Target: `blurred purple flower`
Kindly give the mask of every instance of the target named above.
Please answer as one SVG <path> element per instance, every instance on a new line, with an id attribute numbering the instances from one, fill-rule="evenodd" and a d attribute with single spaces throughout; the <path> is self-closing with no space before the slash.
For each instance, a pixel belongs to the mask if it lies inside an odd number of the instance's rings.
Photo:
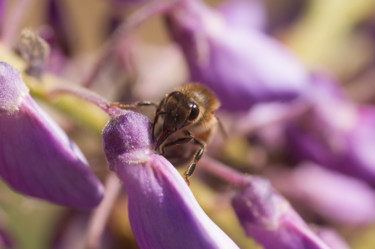
<path id="1" fill-rule="evenodd" d="M 313 233 L 307 225 L 284 198 L 274 191 L 267 180 L 260 178 L 249 178 L 248 184 L 232 199 L 232 204 L 239 220 L 245 230 L 247 235 L 253 238 L 267 249 L 330 249 L 327 245 L 319 239 L 317 235 Z"/>
<path id="2" fill-rule="evenodd" d="M 282 194 L 291 201 L 299 206 L 318 214 L 326 219 L 336 223 L 341 223 L 355 225 L 368 225 L 375 221 L 375 191 L 365 183 L 355 178 L 344 175 L 337 172 L 326 169 L 314 164 L 310 163 L 304 164 L 292 171 L 279 168 L 274 168 L 269 170 L 268 175 L 275 187 L 279 189 Z"/>
<path id="3" fill-rule="evenodd" d="M 48 43 L 50 50 L 49 56 L 47 60 L 46 61 L 46 70 L 49 72 L 57 75 L 62 73 L 68 63 L 68 60 L 67 53 L 64 52 L 63 49 L 59 43 L 58 38 L 56 35 L 56 31 L 52 29 L 53 28 L 49 26 L 45 26 L 40 29 L 38 33 L 40 37 Z"/>
<path id="4" fill-rule="evenodd" d="M 72 142 L 58 125 L 46 114 L 41 110 L 28 93 L 28 89 L 22 80 L 19 72 L 5 62 L 0 62 L 0 175 L 12 188 L 24 194 L 80 209 L 92 209 L 99 204 L 103 196 L 103 186 L 90 169 L 83 155 L 77 146 Z"/>
<path id="5" fill-rule="evenodd" d="M 45 40 L 53 47 L 57 48 L 62 51 L 66 55 L 70 55 L 72 51 L 71 50 L 70 45 L 68 40 L 70 35 L 69 36 L 69 32 L 67 22 L 70 18 L 69 13 L 66 9 L 63 1 L 53 0 L 49 0 L 47 4 L 48 11 L 47 12 L 47 22 L 49 26 L 52 30 L 51 30 L 49 35 L 46 37 L 50 38 Z"/>
<path id="6" fill-rule="evenodd" d="M 287 140 L 292 156 L 299 160 L 310 160 L 316 163 L 365 180 L 374 187 L 375 185 L 375 154 L 372 152 L 375 145 L 375 108 L 367 106 L 358 106 L 348 100 L 333 80 L 322 75 L 317 75 L 313 77 L 314 84 L 306 97 L 311 107 L 309 111 L 298 120 L 289 124 L 286 130 Z"/>
<path id="7" fill-rule="evenodd" d="M 337 249 L 350 249 L 350 247 L 347 243 L 335 230 L 328 228 L 315 228 L 314 230 L 317 234 L 326 244 L 332 248 Z"/>
<path id="8" fill-rule="evenodd" d="M 10 235 L 8 231 L 2 227 L 0 227 L 0 248 L 5 249 L 10 249 L 15 248 L 15 244 L 13 239 Z"/>
<path id="9" fill-rule="evenodd" d="M 236 26 L 225 20 L 223 16 L 206 6 L 198 0 L 185 1 L 173 9 L 169 14 L 167 19 L 171 33 L 174 38 L 183 49 L 190 71 L 192 80 L 206 85 L 215 91 L 222 103 L 223 108 L 235 110 L 246 110 L 256 103 L 266 101 L 284 101 L 293 99 L 306 89 L 308 82 L 307 72 L 293 54 L 277 41 L 256 30 L 251 30 L 241 25 Z"/>
<path id="10" fill-rule="evenodd" d="M 267 25 L 267 15 L 264 3 L 258 0 L 229 0 L 220 4 L 217 9 L 223 16 L 228 24 L 228 25 L 236 27 L 242 27 L 246 30 L 255 29 L 255 30 L 264 31 Z"/>
<path id="11" fill-rule="evenodd" d="M 116 172 L 124 183 L 128 193 L 130 223 L 138 244 L 142 249 L 195 248 L 227 248 L 238 248 L 230 238 L 211 221 L 198 204 L 189 188 L 178 172 L 164 157 L 154 154 L 150 149 L 151 140 L 150 135 L 150 122 L 145 116 L 132 112 L 127 113 L 112 118 L 103 131 L 104 146 L 107 158 L 110 164 L 110 168 Z"/>

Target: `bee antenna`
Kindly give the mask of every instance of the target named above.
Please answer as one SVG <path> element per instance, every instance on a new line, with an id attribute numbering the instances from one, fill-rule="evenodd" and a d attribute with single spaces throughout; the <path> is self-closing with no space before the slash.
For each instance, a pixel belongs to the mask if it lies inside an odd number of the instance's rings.
<path id="1" fill-rule="evenodd" d="M 221 122 L 219 118 L 215 115 L 215 117 L 218 122 L 219 128 L 222 135 L 226 140 L 228 138 L 228 134 L 225 129 L 222 122 Z"/>

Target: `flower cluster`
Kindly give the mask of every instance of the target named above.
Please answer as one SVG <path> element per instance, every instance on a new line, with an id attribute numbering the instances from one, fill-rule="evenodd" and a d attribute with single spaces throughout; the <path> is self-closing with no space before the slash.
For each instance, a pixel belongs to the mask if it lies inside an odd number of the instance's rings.
<path id="1" fill-rule="evenodd" d="M 99 1 L 90 8 L 80 1 L 70 6 L 64 1 L 47 0 L 45 18 L 37 28 L 21 30 L 24 16 L 28 13 L 31 1 L 25 0 L 10 4 L 5 0 L 0 0 L 0 174 L 2 195 L 0 199 L 0 248 L 63 248 L 219 249 L 244 248 L 287 249 L 349 249 L 349 244 L 354 248 L 373 248 L 375 241 L 365 239 L 375 221 L 375 111 L 371 80 L 374 57 L 369 51 L 374 51 L 369 1 L 360 0 L 355 3 L 323 3 L 292 0 L 281 3 L 258 0 L 219 0 L 214 8 L 203 0 L 125 0 Z M 196 82 L 200 93 L 175 91 L 188 82 Z M 174 110 L 182 106 L 188 111 L 182 124 L 180 112 Z M 74 7 L 81 12 L 77 20 L 69 10 Z M 39 222 L 46 225 L 30 230 L 28 225 Z M 162 43 L 157 45 L 145 38 L 145 34 Z M 219 103 L 221 108 L 214 113 L 209 112 Z M 326 10 L 334 10 L 334 21 Z"/>

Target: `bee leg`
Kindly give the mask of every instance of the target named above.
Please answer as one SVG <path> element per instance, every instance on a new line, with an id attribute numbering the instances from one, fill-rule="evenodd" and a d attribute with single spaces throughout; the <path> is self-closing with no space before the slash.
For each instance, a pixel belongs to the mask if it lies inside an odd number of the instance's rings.
<path id="1" fill-rule="evenodd" d="M 200 141 L 194 138 L 194 143 L 200 145 L 200 148 L 196 154 L 195 153 L 194 159 L 193 161 L 185 172 L 184 177 L 185 175 L 185 180 L 188 185 L 190 185 L 189 178 L 194 172 L 196 167 L 196 165 L 201 158 L 204 153 L 206 145 Z"/>
<path id="2" fill-rule="evenodd" d="M 123 104 L 119 102 L 115 102 L 111 103 L 111 106 L 113 106 L 117 107 L 121 109 L 130 109 L 140 107 L 150 106 L 154 106 L 154 107 L 158 108 L 159 105 L 153 102 L 149 101 L 141 101 L 131 104 Z"/>
<path id="3" fill-rule="evenodd" d="M 152 124 L 152 141 L 155 142 L 156 142 L 155 129 L 155 127 L 158 121 L 160 115 L 164 115 L 166 113 L 161 111 L 160 110 L 159 106 L 156 111 L 156 112 L 153 123 Z"/>
<path id="4" fill-rule="evenodd" d="M 169 142 L 162 146 L 161 149 L 161 155 L 165 154 L 164 153 L 164 149 L 167 147 L 175 145 L 179 145 L 184 144 L 190 142 L 193 138 L 194 140 L 193 136 L 190 136 L 186 137 L 180 138 L 174 141 Z"/>

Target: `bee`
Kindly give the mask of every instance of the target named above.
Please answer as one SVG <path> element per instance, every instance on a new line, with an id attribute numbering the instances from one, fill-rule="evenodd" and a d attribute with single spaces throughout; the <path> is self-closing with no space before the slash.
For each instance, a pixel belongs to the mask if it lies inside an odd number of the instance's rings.
<path id="1" fill-rule="evenodd" d="M 111 103 L 113 105 L 123 109 L 133 108 L 143 106 L 152 106 L 157 107 L 152 125 L 152 137 L 155 144 L 155 149 L 158 153 L 163 155 L 165 148 L 172 146 L 185 144 L 191 142 L 200 147 L 195 153 L 192 161 L 184 174 L 185 180 L 189 186 L 189 177 L 193 174 L 197 164 L 201 158 L 205 151 L 207 142 L 213 133 L 217 125 L 221 125 L 214 112 L 220 107 L 220 102 L 214 93 L 205 86 L 198 84 L 188 84 L 175 89 L 171 92 L 166 94 L 159 104 L 148 101 L 143 101 L 137 102 L 131 105 L 126 105 L 119 103 Z M 161 130 L 157 136 L 155 136 L 155 128 L 161 116 L 163 119 Z M 175 139 L 171 139 L 172 134 Z"/>

